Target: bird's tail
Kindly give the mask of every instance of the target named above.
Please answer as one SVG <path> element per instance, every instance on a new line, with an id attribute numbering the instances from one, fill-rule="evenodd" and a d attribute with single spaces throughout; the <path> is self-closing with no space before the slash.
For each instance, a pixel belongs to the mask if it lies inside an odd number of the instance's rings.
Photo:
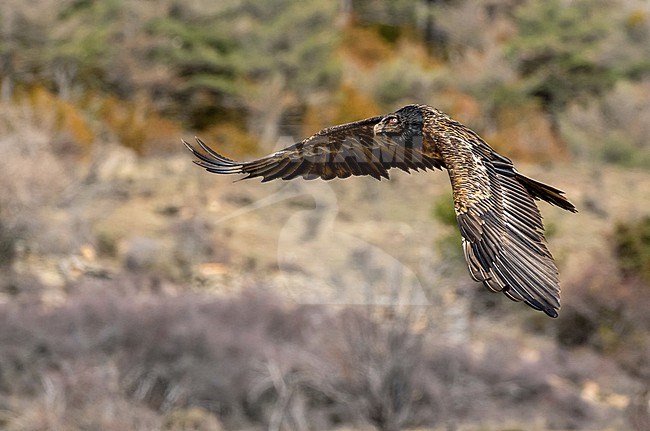
<path id="1" fill-rule="evenodd" d="M 543 200 L 549 203 L 571 212 L 577 212 L 577 210 L 573 204 L 564 196 L 564 192 L 558 189 L 525 176 L 517 172 L 516 174 L 516 178 L 534 198 Z"/>

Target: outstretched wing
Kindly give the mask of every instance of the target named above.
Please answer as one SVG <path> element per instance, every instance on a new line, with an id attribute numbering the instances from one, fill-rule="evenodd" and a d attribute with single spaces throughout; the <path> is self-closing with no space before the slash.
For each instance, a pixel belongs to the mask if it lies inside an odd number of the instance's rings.
<path id="1" fill-rule="evenodd" d="M 307 179 L 321 178 L 326 180 L 352 176 L 369 175 L 377 179 L 388 178 L 388 170 L 394 166 L 407 172 L 411 170 L 441 168 L 434 159 L 425 156 L 422 152 L 422 142 L 405 144 L 398 139 L 387 139 L 374 136 L 373 127 L 383 118 L 379 116 L 359 121 L 324 129 L 309 138 L 263 158 L 247 162 L 239 162 L 223 157 L 197 138 L 198 147 L 183 141 L 186 146 L 198 159 L 195 163 L 210 172 L 222 174 L 248 174 L 245 178 L 262 177 L 264 182 L 279 178 L 287 180 L 300 176 Z"/>
<path id="2" fill-rule="evenodd" d="M 451 162 L 450 171 L 458 223 L 461 230 L 463 249 L 471 275 L 477 281 L 482 281 L 489 290 L 503 292 L 512 300 L 523 301 L 533 308 L 544 312 L 551 317 L 557 317 L 560 306 L 560 291 L 557 267 L 545 243 L 541 215 L 532 197 L 517 179 L 518 175 L 509 159 L 500 156 L 482 141 L 457 140 L 453 145 L 466 155 Z M 452 178 L 459 175 L 464 178 Z M 444 161 L 449 166 L 450 161 Z"/>

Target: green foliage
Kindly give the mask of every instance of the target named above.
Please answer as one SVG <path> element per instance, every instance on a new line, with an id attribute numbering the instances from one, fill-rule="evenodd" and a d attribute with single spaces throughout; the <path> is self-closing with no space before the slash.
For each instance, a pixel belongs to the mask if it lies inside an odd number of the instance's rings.
<path id="1" fill-rule="evenodd" d="M 605 162 L 630 167 L 650 168 L 650 154 L 644 151 L 639 151 L 627 137 L 622 133 L 617 132 L 608 137 L 604 140 L 600 150 L 600 155 Z"/>
<path id="2" fill-rule="evenodd" d="M 6 9 L 0 11 L 0 77 L 3 81 L 9 79 L 15 82 L 26 81 L 33 83 L 37 81 L 37 74 L 42 64 L 42 57 L 44 53 L 44 46 L 47 39 L 47 28 L 29 17 L 26 11 L 21 10 L 13 11 Z M 4 99 L 11 94 L 2 94 Z"/>
<path id="3" fill-rule="evenodd" d="M 52 14 L 57 18 L 51 25 L 57 27 L 57 31 L 53 32 L 45 43 L 42 61 L 44 62 L 43 77 L 52 83 L 60 97 L 66 99 L 70 98 L 73 87 L 98 88 L 108 87 L 111 74 L 111 69 L 115 64 L 121 44 L 116 43 L 123 35 L 125 22 L 124 17 L 126 6 L 124 0 L 109 0 L 100 2 L 77 1 L 68 5 L 64 3 L 59 6 L 58 14 Z"/>
<path id="4" fill-rule="evenodd" d="M 570 100 L 583 94 L 599 94 L 612 85 L 616 77 L 614 71 L 598 59 L 602 47 L 602 43 L 608 34 L 611 23 L 607 2 L 601 1 L 580 0 L 569 2 L 553 0 L 527 2 L 517 10 L 516 16 L 519 33 L 510 43 L 509 52 L 526 80 L 527 93 L 541 99 L 549 112 L 556 112 L 564 108 Z"/>
<path id="5" fill-rule="evenodd" d="M 132 116 L 109 126 L 120 141 L 142 153 L 141 140 L 153 140 L 146 128 L 173 132 L 182 126 L 205 131 L 225 123 L 258 142 L 281 135 L 283 123 L 304 121 L 307 112 L 332 112 L 341 102 L 337 97 L 344 86 L 368 96 L 369 105 L 384 111 L 404 103 L 423 102 L 446 108 L 446 94 L 470 94 L 478 103 L 476 108 L 464 106 L 451 113 L 474 128 L 488 130 L 499 148 L 537 155 L 534 150 L 568 142 L 578 155 L 630 166 L 648 166 L 646 121 L 647 85 L 643 84 L 650 70 L 650 18 L 646 9 L 620 1 L 597 0 L 505 2 L 497 7 L 490 2 L 432 1 L 422 2 L 373 0 L 334 2 L 279 0 L 258 3 L 252 0 L 136 2 L 132 1 L 42 0 L 30 3 L 9 0 L 0 10 L 0 87 L 2 100 L 40 85 L 80 109 L 95 108 L 81 101 L 110 99 L 134 112 Z M 597 103 L 605 128 L 565 125 L 564 117 L 573 106 Z M 455 54 L 447 62 L 432 54 L 427 33 L 432 25 L 443 30 Z M 526 111 L 525 120 L 512 124 L 501 121 L 507 112 Z M 550 129 L 542 116 L 540 105 L 551 117 Z M 544 127 L 541 133 L 523 134 L 522 130 Z M 518 27 L 518 34 L 512 35 L 512 23 Z M 143 105 L 147 107 L 143 115 L 137 115 Z M 613 100 L 600 103 L 613 94 Z M 353 119 L 369 114 L 363 111 Z"/>
<path id="6" fill-rule="evenodd" d="M 398 28 L 411 26 L 418 21 L 419 8 L 414 6 L 414 2 L 410 0 L 380 1 L 371 0 L 355 0 L 353 5 L 354 13 L 361 23 L 374 24 L 380 29 L 380 34 L 389 41 L 394 40 L 394 34 Z"/>
<path id="7" fill-rule="evenodd" d="M 427 103 L 426 97 L 422 96 L 429 93 L 439 79 L 441 75 L 439 71 L 425 66 L 419 63 L 416 59 L 410 58 L 406 58 L 403 55 L 390 61 L 387 61 L 378 66 L 376 73 L 376 81 L 374 95 L 377 102 L 388 109 L 393 109 L 401 104 L 414 103 Z"/>
<path id="8" fill-rule="evenodd" d="M 650 284 L 650 217 L 645 217 L 635 222 L 627 223 L 619 223 L 615 230 L 614 236 L 615 248 L 621 270 L 625 276 L 638 276 Z"/>
<path id="9" fill-rule="evenodd" d="M 650 131 L 650 81 L 636 83 L 629 81 L 619 81 L 615 87 L 601 98 L 592 99 L 582 105 L 572 104 L 560 121 L 562 136 L 576 155 L 584 159 L 621 165 L 627 167 L 650 169 L 650 143 L 647 138 Z"/>
<path id="10" fill-rule="evenodd" d="M 96 235 L 96 244 L 97 250 L 100 255 L 110 257 L 116 257 L 118 249 L 118 239 L 117 235 L 112 232 L 108 230 L 100 230 Z"/>
<path id="11" fill-rule="evenodd" d="M 442 196 L 434 202 L 432 210 L 432 217 L 452 229 L 440 233 L 436 241 L 436 246 L 441 255 L 449 262 L 456 262 L 460 264 L 464 267 L 464 256 L 462 250 L 461 237 L 459 232 L 453 200 L 448 196 Z"/>
<path id="12" fill-rule="evenodd" d="M 457 224 L 456 214 L 455 212 L 453 200 L 448 197 L 449 196 L 445 196 L 438 199 L 434 202 L 432 210 L 432 214 L 433 218 L 441 222 L 446 225 L 455 227 Z"/>
<path id="13" fill-rule="evenodd" d="M 438 251 L 444 258 L 446 262 L 453 262 L 455 267 L 462 268 L 462 273 L 465 274 L 466 268 L 465 260 L 463 252 L 460 233 L 454 230 L 455 231 L 450 231 L 445 234 L 441 234 L 436 241 L 436 246 Z"/>
<path id="14" fill-rule="evenodd" d="M 239 1 L 223 1 L 212 14 L 199 16 L 188 6 L 176 5 L 174 12 L 151 23 L 150 30 L 153 34 L 164 37 L 168 41 L 157 50 L 156 56 L 170 65 L 182 81 L 179 97 L 188 99 L 190 95 L 203 94 L 203 99 L 190 99 L 190 111 L 199 117 L 195 120 L 189 119 L 195 126 L 205 126 L 211 121 L 214 113 L 208 107 L 217 103 L 238 106 L 251 113 L 272 109 L 268 103 L 281 110 L 304 99 L 312 92 L 331 87 L 337 78 L 337 64 L 332 57 L 332 51 L 336 44 L 336 33 L 331 32 L 335 10 L 330 3 L 313 1 L 300 3 L 283 0 L 269 2 Z"/>
<path id="15" fill-rule="evenodd" d="M 0 222 L 0 268 L 7 265 L 11 264 L 15 257 L 16 253 L 15 246 L 18 239 L 18 234 L 15 229 L 11 229 L 5 226 L 1 219 Z"/>
<path id="16" fill-rule="evenodd" d="M 525 94 L 525 90 L 521 85 L 501 83 L 490 83 L 493 85 L 486 85 L 485 88 L 481 89 L 481 94 L 490 94 L 487 98 L 495 111 L 504 107 L 522 107 L 531 101 Z"/>

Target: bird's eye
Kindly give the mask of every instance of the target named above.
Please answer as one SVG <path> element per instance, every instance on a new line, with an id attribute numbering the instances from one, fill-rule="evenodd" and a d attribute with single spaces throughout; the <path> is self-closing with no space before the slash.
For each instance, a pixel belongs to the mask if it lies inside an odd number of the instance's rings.
<path id="1" fill-rule="evenodd" d="M 389 124 L 394 125 L 398 124 L 399 121 L 397 117 L 391 117 L 389 120 Z"/>

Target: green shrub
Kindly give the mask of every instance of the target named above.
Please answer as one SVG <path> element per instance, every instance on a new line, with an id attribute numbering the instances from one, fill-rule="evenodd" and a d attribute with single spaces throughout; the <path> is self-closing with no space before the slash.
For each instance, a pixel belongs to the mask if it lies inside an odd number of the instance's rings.
<path id="1" fill-rule="evenodd" d="M 646 282 L 650 284 L 650 217 L 645 217 L 635 222 L 627 223 L 619 223 L 616 228 L 614 235 L 615 249 L 619 262 L 619 266 L 624 276 L 638 276 Z"/>
<path id="2" fill-rule="evenodd" d="M 5 265 L 9 265 L 13 260 L 15 256 L 15 244 L 17 239 L 16 234 L 13 230 L 6 228 L 0 220 L 0 267 Z"/>
<path id="3" fill-rule="evenodd" d="M 447 195 L 436 200 L 433 205 L 432 212 L 432 217 L 446 225 L 455 227 L 457 223 L 453 200 L 448 197 Z"/>

